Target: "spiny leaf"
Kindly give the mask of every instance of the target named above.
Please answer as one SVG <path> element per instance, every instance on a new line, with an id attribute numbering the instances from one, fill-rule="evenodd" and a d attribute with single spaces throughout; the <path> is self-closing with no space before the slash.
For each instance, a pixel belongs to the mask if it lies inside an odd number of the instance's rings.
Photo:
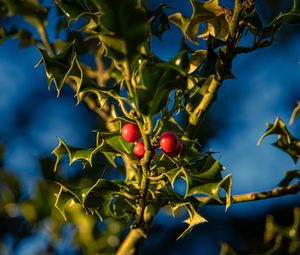
<path id="1" fill-rule="evenodd" d="M 219 195 L 220 189 L 221 187 L 226 193 L 226 211 L 229 206 L 230 206 L 231 202 L 231 194 L 232 178 L 231 174 L 229 174 L 220 181 L 218 182 L 213 182 L 205 183 L 198 185 L 193 185 L 189 190 L 188 195 L 204 194 L 208 195 L 216 200 L 221 203 L 223 203 L 222 202 Z"/>
<path id="2" fill-rule="evenodd" d="M 161 131 L 161 133 L 171 130 L 180 137 L 181 137 L 184 131 L 183 129 L 176 121 L 173 117 L 172 117 L 165 121 L 164 122 Z M 160 120 L 159 119 L 156 123 L 154 130 L 157 130 L 162 124 Z"/>
<path id="3" fill-rule="evenodd" d="M 161 40 L 162 35 L 166 30 L 170 30 L 170 28 L 169 21 L 164 9 L 168 7 L 167 5 L 163 4 L 162 4 L 158 7 L 157 7 L 153 14 L 150 25 L 151 29 L 151 33 L 155 36 Z"/>
<path id="4" fill-rule="evenodd" d="M 243 16 L 243 20 L 247 22 L 248 27 L 252 34 L 257 35 L 259 35 L 262 31 L 263 27 L 263 23 L 262 23 L 261 19 L 256 10 L 256 8 L 254 8 L 250 13 L 246 13 L 244 10 Z"/>
<path id="5" fill-rule="evenodd" d="M 55 206 L 61 213 L 66 221 L 65 211 L 67 207 L 71 206 L 75 203 L 80 203 L 84 209 L 93 213 L 95 212 L 101 219 L 108 218 L 123 218 L 129 216 L 126 214 L 134 212 L 132 208 L 122 197 L 122 190 L 127 189 L 127 186 L 123 183 L 119 181 L 110 181 L 104 179 L 100 179 L 92 186 L 87 188 L 81 189 L 71 189 L 64 186 L 61 183 L 59 192 L 56 196 L 56 201 Z"/>
<path id="6" fill-rule="evenodd" d="M 82 161 L 82 162 L 84 166 L 88 163 L 91 167 L 92 165 L 92 161 L 95 154 L 99 152 L 111 152 L 115 153 L 118 152 L 111 147 L 111 146 L 107 145 L 104 141 L 98 146 L 94 148 L 87 149 L 83 149 L 71 146 L 65 143 L 62 139 L 58 138 L 59 142 L 58 146 L 51 152 L 56 155 L 56 160 L 54 170 L 55 171 L 57 170 L 58 164 L 60 160 L 64 155 L 68 154 L 69 158 L 70 165 L 74 163 L 74 162 L 78 160 Z"/>
<path id="7" fill-rule="evenodd" d="M 189 185 L 188 187 L 189 180 L 189 176 L 185 169 L 182 166 L 180 169 L 176 168 L 173 169 L 164 173 L 164 174 L 169 180 L 173 189 L 174 189 L 174 184 L 177 178 L 179 177 L 183 177 L 183 178 L 186 182 L 186 188 L 185 195 L 189 194 L 188 193 L 188 191 Z"/>
<path id="8" fill-rule="evenodd" d="M 72 54 L 73 52 L 74 42 L 65 47 L 62 52 L 55 56 L 51 57 L 48 54 L 45 50 L 40 49 L 40 53 L 42 54 L 42 62 L 44 62 L 46 73 L 48 80 L 48 88 L 53 80 L 55 83 L 58 95 L 58 97 L 64 84 L 68 79 L 74 82 L 76 89 L 77 102 L 79 103 L 87 96 L 91 94 L 95 94 L 101 107 L 103 106 L 109 97 L 117 97 L 117 91 L 119 90 L 119 86 L 109 87 L 102 87 L 98 85 L 86 75 L 84 73 L 81 66 L 76 53 Z M 72 55 L 71 64 L 69 62 Z"/>
<path id="9" fill-rule="evenodd" d="M 21 1 L 9 0 L 1 0 L 0 2 L 2 2 L 8 7 L 10 16 L 11 15 L 19 15 L 23 16 L 26 20 L 35 26 L 39 28 L 44 27 L 44 26 L 46 22 L 48 10 L 44 7 L 40 5 L 38 1 L 34 0 L 25 0 Z"/>
<path id="10" fill-rule="evenodd" d="M 140 65 L 139 76 L 135 77 L 137 85 L 135 91 L 135 95 L 134 99 L 136 103 L 137 108 L 142 114 L 152 116 L 162 110 L 166 105 L 169 94 L 172 90 L 179 89 L 185 89 L 187 85 L 187 80 L 186 78 L 179 68 L 171 64 L 165 63 L 159 63 L 153 64 L 146 61 Z"/>
<path id="11" fill-rule="evenodd" d="M 196 210 L 191 204 L 192 203 L 186 203 L 181 205 L 181 206 L 185 206 L 189 214 L 189 218 L 183 221 L 188 224 L 189 224 L 188 228 L 181 234 L 180 235 L 176 240 L 178 240 L 182 238 L 189 233 L 190 233 L 195 226 L 202 223 L 207 222 L 207 220 L 199 214 Z"/>
<path id="12" fill-rule="evenodd" d="M 290 155 L 294 161 L 295 162 L 297 162 L 297 160 L 300 156 L 300 140 L 297 139 L 291 135 L 283 122 L 280 118 L 276 118 L 276 120 L 274 124 L 269 124 L 267 129 L 265 133 L 259 140 L 257 144 L 259 145 L 263 139 L 267 136 L 271 134 L 277 134 L 278 136 L 277 140 L 276 141 L 273 145 L 284 151 Z"/>
<path id="13" fill-rule="evenodd" d="M 294 0 L 292 7 L 289 12 L 283 13 L 280 14 L 273 19 L 267 27 L 268 28 L 272 29 L 273 33 L 279 30 L 285 23 L 298 24 L 300 23 L 300 7 L 299 0 Z"/>
<path id="14" fill-rule="evenodd" d="M 297 105 L 294 109 L 291 116 L 289 123 L 291 125 L 292 125 L 300 113 L 300 100 L 299 102 L 298 100 Z"/>
<path id="15" fill-rule="evenodd" d="M 267 136 L 273 134 L 277 134 L 282 137 L 284 137 L 287 143 L 291 143 L 290 133 L 289 132 L 286 127 L 284 123 L 281 119 L 277 117 L 274 124 L 268 124 L 268 127 L 266 131 L 261 137 L 257 143 L 257 145 L 260 145 L 263 139 Z"/>
<path id="16" fill-rule="evenodd" d="M 207 50 L 196 50 L 191 56 L 190 60 L 190 64 L 189 73 L 191 73 L 195 71 L 206 59 L 207 55 Z"/>
<path id="17" fill-rule="evenodd" d="M 199 163 L 203 165 L 198 169 L 199 165 L 196 165 L 192 168 L 191 169 L 191 174 L 190 172 L 191 177 L 200 178 L 200 179 L 213 182 L 222 180 L 222 176 L 221 172 L 223 169 L 223 167 L 218 160 L 213 159 L 211 155 L 209 155 L 204 158 L 205 159 L 201 159 L 202 162 Z M 192 166 L 194 166 L 190 164 L 190 167 Z M 201 163 L 203 162 L 204 160 L 204 163 Z"/>
<path id="18" fill-rule="evenodd" d="M 131 155 L 132 153 L 133 148 L 134 144 L 126 142 L 119 132 L 108 132 L 96 131 L 98 136 L 98 139 L 100 139 L 100 141 L 103 141 L 111 147 L 117 152 L 123 155 Z"/>
<path id="19" fill-rule="evenodd" d="M 55 0 L 55 3 L 63 13 L 69 25 L 71 21 L 75 21 L 79 19 L 80 17 L 84 16 L 88 18 L 92 17 L 95 19 L 100 13 L 96 10 L 94 4 L 93 6 L 93 1 L 86 2 L 79 0 Z M 93 9 L 94 11 L 91 10 Z"/>
<path id="20" fill-rule="evenodd" d="M 190 0 L 192 6 L 193 12 L 191 17 L 189 18 L 184 17 L 181 13 L 176 13 L 170 16 L 169 17 L 170 21 L 172 22 L 180 28 L 185 36 L 192 42 L 197 44 L 197 37 L 208 37 L 209 35 L 225 40 L 228 38 L 229 32 L 228 22 L 227 22 L 224 8 L 221 7 L 218 0 L 211 0 L 204 3 L 193 0 Z M 206 30 L 199 35 L 198 31 L 201 23 L 206 22 Z"/>
<path id="21" fill-rule="evenodd" d="M 283 187 L 287 186 L 295 179 L 300 179 L 300 170 L 290 170 L 285 173 L 285 175 L 284 179 L 280 181 L 280 184 L 279 182 L 278 186 Z"/>

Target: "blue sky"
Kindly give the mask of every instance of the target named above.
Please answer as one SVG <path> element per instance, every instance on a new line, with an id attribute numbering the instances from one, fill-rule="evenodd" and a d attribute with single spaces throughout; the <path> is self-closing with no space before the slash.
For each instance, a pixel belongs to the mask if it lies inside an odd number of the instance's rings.
<path id="1" fill-rule="evenodd" d="M 239 56 L 234 62 L 233 69 L 236 79 L 225 81 L 220 91 L 219 99 L 212 109 L 212 115 L 223 116 L 221 128 L 216 137 L 209 142 L 209 146 L 227 169 L 224 174 L 233 173 L 233 194 L 274 188 L 284 175 L 285 170 L 295 169 L 299 164 L 295 165 L 289 156 L 276 148 L 270 145 L 277 137 L 267 137 L 259 148 L 256 143 L 266 128 L 265 123 L 274 121 L 277 115 L 287 123 L 296 101 L 300 99 L 300 49 L 299 45 L 300 35 L 288 41 L 279 40 L 270 48 Z M 64 89 L 61 96 L 57 99 L 54 85 L 49 93 L 43 67 L 33 68 L 40 58 L 38 51 L 34 48 L 20 49 L 16 40 L 9 40 L 0 46 L 0 71 L 1 79 L 0 86 L 1 90 L 0 97 L 0 142 L 6 145 L 5 167 L 17 173 L 23 179 L 25 190 L 31 193 L 34 182 L 39 178 L 39 168 L 37 160 L 40 156 L 48 156 L 57 143 L 57 136 L 78 146 L 89 146 L 88 141 L 92 141 L 94 135 L 91 131 L 96 128 L 96 122 L 92 114 L 82 105 L 76 106 L 76 100 L 73 92 L 69 89 Z M 300 199 L 299 195 L 231 206 L 226 216 L 255 217 L 262 214 L 277 205 L 294 204 Z M 169 59 L 174 56 L 179 46 L 181 37 L 177 35 L 179 30 L 173 27 L 171 31 L 164 34 L 162 42 L 157 39 L 152 40 L 152 50 L 163 59 Z M 162 213 L 157 221 L 176 224 L 183 219 L 174 220 Z M 224 208 L 209 207 L 208 211 L 213 215 L 217 214 L 224 218 Z M 289 129 L 296 135 L 300 135 L 299 129 L 300 119 Z"/>

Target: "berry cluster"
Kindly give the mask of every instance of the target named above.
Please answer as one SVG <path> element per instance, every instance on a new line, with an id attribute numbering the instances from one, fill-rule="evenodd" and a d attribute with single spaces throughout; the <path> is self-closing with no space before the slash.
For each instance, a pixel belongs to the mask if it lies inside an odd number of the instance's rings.
<path id="1" fill-rule="evenodd" d="M 132 123 L 127 123 L 122 127 L 121 134 L 125 141 L 132 143 L 136 143 L 133 149 L 133 155 L 138 158 L 143 158 L 145 153 L 144 141 L 137 142 L 141 138 L 141 134 L 139 129 L 137 125 Z M 174 158 L 172 157 L 177 157 L 181 152 L 183 146 L 181 142 L 175 134 L 171 132 L 166 132 L 161 135 L 159 142 L 159 144 L 163 152 L 168 156 Z M 152 151 L 151 156 L 154 157 L 155 151 L 153 147 Z"/>

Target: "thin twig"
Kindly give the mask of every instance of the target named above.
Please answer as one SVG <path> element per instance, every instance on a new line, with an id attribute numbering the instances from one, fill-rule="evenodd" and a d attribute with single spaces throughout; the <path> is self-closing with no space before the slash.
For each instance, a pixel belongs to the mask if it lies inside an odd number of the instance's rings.
<path id="1" fill-rule="evenodd" d="M 240 46 L 236 47 L 235 52 L 237 54 L 245 53 L 249 53 L 261 48 L 268 47 L 272 45 L 273 41 L 272 40 L 270 41 L 260 41 L 253 44 L 252 46 L 248 47 Z"/>
<path id="2" fill-rule="evenodd" d="M 292 194 L 297 194 L 300 190 L 300 181 L 296 183 L 295 184 L 283 187 L 276 188 L 268 191 L 241 194 L 232 196 L 231 199 L 231 203 L 237 203 L 254 201 L 272 198 Z M 205 204 L 206 205 L 225 205 L 226 201 L 226 200 L 225 196 L 219 199 L 223 202 L 221 203 L 214 199 L 210 197 L 197 197 L 196 199 L 200 202 Z"/>

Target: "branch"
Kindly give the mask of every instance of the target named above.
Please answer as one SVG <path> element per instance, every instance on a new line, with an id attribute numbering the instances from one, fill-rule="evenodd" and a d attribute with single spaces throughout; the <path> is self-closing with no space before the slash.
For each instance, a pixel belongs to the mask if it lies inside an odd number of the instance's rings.
<path id="1" fill-rule="evenodd" d="M 235 195 L 231 197 L 231 202 L 233 203 L 237 203 L 254 201 L 266 199 L 283 196 L 285 195 L 296 194 L 300 191 L 300 181 L 298 181 L 298 182 L 292 185 L 276 188 L 268 191 L 252 193 L 247 193 L 243 194 Z M 206 205 L 221 205 L 225 204 L 226 200 L 225 196 L 219 199 L 223 202 L 221 203 L 219 202 L 210 197 L 197 197 L 199 198 L 195 198 L 200 202 Z"/>
<path id="2" fill-rule="evenodd" d="M 272 45 L 273 41 L 273 40 L 269 41 L 260 41 L 253 44 L 252 46 L 248 47 L 240 46 L 236 47 L 235 52 L 237 54 L 245 53 L 249 53 L 261 48 L 268 47 Z"/>
<path id="3" fill-rule="evenodd" d="M 220 80 L 215 76 L 217 75 L 212 75 L 205 81 L 209 83 L 207 86 L 207 91 L 202 98 L 199 103 L 190 115 L 188 120 L 188 124 L 185 130 L 183 137 L 188 137 L 193 138 L 193 136 L 197 131 L 201 125 L 204 118 L 209 109 L 216 99 L 217 97 L 218 91 L 222 83 L 222 80 Z"/>
<path id="4" fill-rule="evenodd" d="M 47 48 L 48 50 L 49 51 L 52 56 L 53 54 L 54 56 L 55 52 L 52 46 L 49 41 L 48 36 L 47 34 L 44 26 L 39 26 L 38 29 L 38 33 L 40 34 L 41 40 L 46 50 Z"/>
<path id="5" fill-rule="evenodd" d="M 138 245 L 142 239 L 146 238 L 146 236 L 144 232 L 140 229 L 131 229 L 130 232 L 129 232 L 116 253 L 116 255 L 132 255 L 137 254 Z"/>

